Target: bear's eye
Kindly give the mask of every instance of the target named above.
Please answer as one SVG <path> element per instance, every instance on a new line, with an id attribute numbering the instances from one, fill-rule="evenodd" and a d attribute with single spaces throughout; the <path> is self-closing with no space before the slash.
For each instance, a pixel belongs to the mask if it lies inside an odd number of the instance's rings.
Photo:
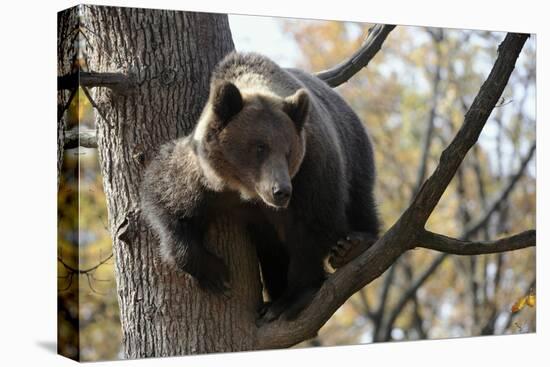
<path id="1" fill-rule="evenodd" d="M 266 144 L 262 143 L 257 143 L 255 147 L 256 153 L 259 159 L 260 158 L 264 157 L 268 151 L 268 148 Z"/>

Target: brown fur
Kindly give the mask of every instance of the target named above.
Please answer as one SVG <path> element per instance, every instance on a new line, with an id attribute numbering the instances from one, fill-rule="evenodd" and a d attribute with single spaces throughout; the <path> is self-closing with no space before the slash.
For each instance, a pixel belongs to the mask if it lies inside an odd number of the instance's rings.
<path id="1" fill-rule="evenodd" d="M 305 139 L 302 129 L 303 124 L 307 114 L 307 95 L 301 90 L 288 98 L 282 98 L 269 95 L 247 95 L 243 97 L 243 108 L 228 120 L 210 124 L 206 132 L 206 139 L 199 143 L 205 159 L 210 167 L 229 189 L 240 193 L 244 200 L 262 200 L 269 205 L 271 186 L 273 179 L 273 173 L 277 170 L 287 171 L 290 178 L 294 177 L 299 168 L 305 153 Z M 257 149 L 258 145 L 262 145 L 266 150 L 266 159 L 256 159 L 258 154 Z M 219 98 L 217 89 L 212 93 Z M 222 99 L 219 99 L 218 103 L 228 103 Z M 290 114 L 297 120 L 292 120 Z"/>
<path id="2" fill-rule="evenodd" d="M 246 226 L 256 247 L 264 284 L 272 304 L 261 311 L 262 321 L 271 321 L 284 313 L 287 318 L 294 318 L 307 304 L 326 277 L 323 261 L 338 241 L 350 231 L 363 232 L 376 239 L 378 231 L 378 221 L 373 195 L 375 169 L 371 143 L 364 127 L 355 114 L 340 96 L 320 80 L 299 70 L 284 69 L 261 55 L 235 53 L 227 56 L 217 67 L 212 77 L 209 99 L 192 134 L 165 145 L 146 170 L 141 190 L 143 214 L 160 238 L 165 260 L 193 276 L 202 288 L 223 293 L 228 287 L 228 272 L 224 262 L 206 250 L 202 240 L 215 215 L 238 215 Z"/>

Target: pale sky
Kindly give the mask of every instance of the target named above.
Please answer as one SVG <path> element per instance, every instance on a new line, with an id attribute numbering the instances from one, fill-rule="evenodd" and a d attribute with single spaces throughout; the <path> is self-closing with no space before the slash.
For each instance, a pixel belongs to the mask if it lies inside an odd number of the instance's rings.
<path id="1" fill-rule="evenodd" d="M 283 67 L 295 67 L 298 59 L 300 55 L 300 51 L 295 42 L 291 37 L 284 35 L 280 23 L 282 18 L 241 15 L 230 15 L 229 16 L 230 27 L 235 45 L 237 51 L 252 51 L 261 53 L 269 57 Z"/>

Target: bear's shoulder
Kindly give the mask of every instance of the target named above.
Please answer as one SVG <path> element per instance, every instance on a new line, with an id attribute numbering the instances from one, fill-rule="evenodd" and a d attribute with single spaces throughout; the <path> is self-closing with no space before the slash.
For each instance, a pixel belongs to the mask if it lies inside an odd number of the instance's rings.
<path id="1" fill-rule="evenodd" d="M 238 80 L 247 75 L 252 74 L 266 75 L 266 76 L 274 74 L 280 67 L 275 63 L 273 61 L 262 55 L 254 53 L 244 53 L 232 52 L 225 57 L 216 67 L 212 75 L 212 80 L 226 80 L 233 81 Z"/>
<path id="2" fill-rule="evenodd" d="M 284 98 L 291 95 L 302 86 L 297 79 L 276 63 L 267 57 L 263 55 L 255 53 L 246 53 L 234 52 L 227 55 L 216 67 L 212 75 L 212 83 L 222 80 L 231 82 L 237 86 L 242 93 L 247 94 L 262 94 L 273 95 Z"/>
<path id="3" fill-rule="evenodd" d="M 186 137 L 163 144 L 158 153 L 148 165 L 143 177 L 142 188 L 142 203 L 161 203 L 169 212 L 190 215 L 199 207 L 208 190 L 205 184 L 205 180 L 190 138 Z"/>

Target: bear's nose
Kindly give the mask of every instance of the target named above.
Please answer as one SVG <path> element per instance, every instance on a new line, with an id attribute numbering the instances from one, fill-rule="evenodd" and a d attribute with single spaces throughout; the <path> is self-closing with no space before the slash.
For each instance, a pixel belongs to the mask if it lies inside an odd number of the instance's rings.
<path id="1" fill-rule="evenodd" d="M 292 191 L 292 187 L 288 185 L 281 185 L 277 184 L 272 187 L 272 191 L 274 199 L 279 203 L 285 203 L 290 198 Z"/>

